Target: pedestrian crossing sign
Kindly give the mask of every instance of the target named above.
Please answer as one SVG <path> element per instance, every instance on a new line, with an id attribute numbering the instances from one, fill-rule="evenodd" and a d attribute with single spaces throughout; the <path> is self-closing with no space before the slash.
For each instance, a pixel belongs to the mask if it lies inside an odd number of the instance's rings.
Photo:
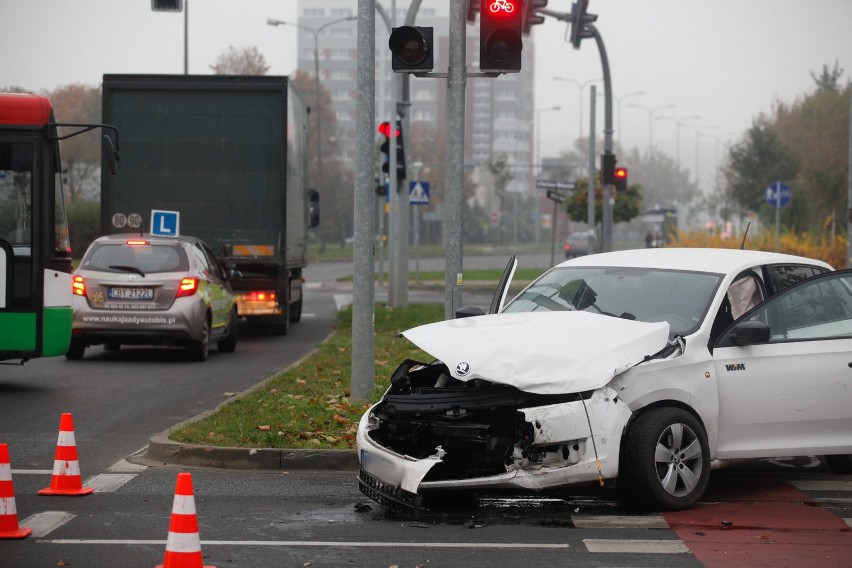
<path id="1" fill-rule="evenodd" d="M 409 184 L 409 205 L 427 205 L 430 201 L 429 192 L 430 186 L 429 182 L 421 181 L 411 181 Z"/>

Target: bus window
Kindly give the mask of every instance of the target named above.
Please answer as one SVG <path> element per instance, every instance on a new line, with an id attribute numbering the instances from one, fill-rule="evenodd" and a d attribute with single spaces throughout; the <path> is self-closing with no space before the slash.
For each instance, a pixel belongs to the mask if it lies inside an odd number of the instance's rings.
<path id="1" fill-rule="evenodd" d="M 7 269 L 11 272 L 9 296 L 9 306 L 27 306 L 31 304 L 33 292 L 31 282 L 32 226 L 33 166 L 33 146 L 27 143 L 0 141 L 0 238 L 10 245 L 13 252 L 13 258 L 7 260 Z"/>

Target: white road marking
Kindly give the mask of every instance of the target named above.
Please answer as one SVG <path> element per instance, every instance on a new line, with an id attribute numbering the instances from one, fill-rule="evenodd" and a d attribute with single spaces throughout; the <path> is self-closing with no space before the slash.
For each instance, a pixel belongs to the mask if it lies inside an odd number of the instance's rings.
<path id="1" fill-rule="evenodd" d="M 137 474 L 117 473 L 115 474 L 99 474 L 85 481 L 84 486 L 94 488 L 96 493 L 112 493 L 137 476 Z"/>
<path id="2" fill-rule="evenodd" d="M 852 518 L 843 518 L 844 522 L 851 527 L 852 527 Z"/>
<path id="3" fill-rule="evenodd" d="M 673 554 L 690 553 L 689 548 L 682 542 L 678 540 L 654 540 L 604 539 L 584 539 L 583 541 L 590 553 L 638 553 L 661 554 Z"/>
<path id="4" fill-rule="evenodd" d="M 132 463 L 125 460 L 120 460 L 108 468 L 107 471 L 114 473 L 142 473 L 149 467 L 145 465 Z"/>
<path id="5" fill-rule="evenodd" d="M 660 516 L 653 515 L 625 516 L 614 515 L 612 516 L 605 516 L 581 515 L 571 517 L 574 526 L 578 528 L 661 528 L 665 529 L 669 528 L 668 523 Z"/>
<path id="6" fill-rule="evenodd" d="M 797 488 L 803 491 L 821 491 L 825 490 L 844 491 L 852 491 L 852 481 L 842 480 L 807 480 L 798 479 L 794 480 L 787 480 Z"/>
<path id="7" fill-rule="evenodd" d="M 32 536 L 38 538 L 46 536 L 51 532 L 73 519 L 76 515 L 63 511 L 45 511 L 30 516 L 20 522 L 19 526 L 32 529 Z"/>
<path id="8" fill-rule="evenodd" d="M 18 474 L 23 475 L 50 475 L 54 472 L 51 470 L 40 470 L 18 469 L 12 469 L 11 472 L 14 475 Z"/>
<path id="9" fill-rule="evenodd" d="M 307 283 L 303 283 L 303 287 L 306 289 L 318 289 L 322 287 L 322 282 L 305 282 Z"/>
<path id="10" fill-rule="evenodd" d="M 570 544 L 526 543 L 481 543 L 413 542 L 339 542 L 315 541 L 214 541 L 201 541 L 202 546 L 247 546 L 292 547 L 381 548 L 480 548 L 497 549 L 524 548 L 547 549 L 570 549 Z M 54 544 L 86 544 L 105 545 L 109 544 L 128 545 L 165 545 L 166 540 L 123 540 L 71 539 L 52 539 L 54 540 L 39 541 Z"/>
<path id="11" fill-rule="evenodd" d="M 315 318 L 316 316 L 316 314 L 312 313 L 302 313 L 301 316 L 303 318 Z"/>

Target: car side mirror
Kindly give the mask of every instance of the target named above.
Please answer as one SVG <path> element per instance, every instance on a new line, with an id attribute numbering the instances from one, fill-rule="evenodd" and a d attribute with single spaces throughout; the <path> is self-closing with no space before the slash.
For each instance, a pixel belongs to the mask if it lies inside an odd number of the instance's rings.
<path id="1" fill-rule="evenodd" d="M 456 310 L 455 315 L 456 320 L 457 319 L 485 315 L 487 312 L 482 307 L 476 306 L 462 306 Z"/>
<path id="2" fill-rule="evenodd" d="M 743 346 L 767 343 L 770 338 L 770 329 L 768 325 L 763 322 L 755 320 L 750 320 L 737 323 L 723 336 L 719 342 L 719 346 Z"/>
<path id="3" fill-rule="evenodd" d="M 309 188 L 308 193 L 309 213 L 308 228 L 314 228 L 318 226 L 320 221 L 320 212 L 319 193 L 315 190 Z"/>

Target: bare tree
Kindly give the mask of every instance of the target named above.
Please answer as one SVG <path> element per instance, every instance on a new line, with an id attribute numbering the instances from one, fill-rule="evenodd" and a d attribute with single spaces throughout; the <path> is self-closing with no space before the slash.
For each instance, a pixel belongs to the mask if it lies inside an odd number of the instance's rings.
<path id="1" fill-rule="evenodd" d="M 209 67 L 218 75 L 265 75 L 270 67 L 266 63 L 263 55 L 259 53 L 258 49 L 254 46 L 237 49 L 230 45 L 227 51 L 219 55 L 215 64 Z"/>
<path id="2" fill-rule="evenodd" d="M 67 197 L 70 203 L 80 199 L 87 188 L 93 191 L 98 191 L 100 183 L 100 149 L 101 139 L 98 131 L 93 131 L 61 141 L 61 147 L 66 184 Z M 101 88 L 79 84 L 71 84 L 58 88 L 46 94 L 52 101 L 57 122 L 96 124 L 101 122 Z M 61 132 L 65 134 L 76 129 L 70 128 Z"/>

